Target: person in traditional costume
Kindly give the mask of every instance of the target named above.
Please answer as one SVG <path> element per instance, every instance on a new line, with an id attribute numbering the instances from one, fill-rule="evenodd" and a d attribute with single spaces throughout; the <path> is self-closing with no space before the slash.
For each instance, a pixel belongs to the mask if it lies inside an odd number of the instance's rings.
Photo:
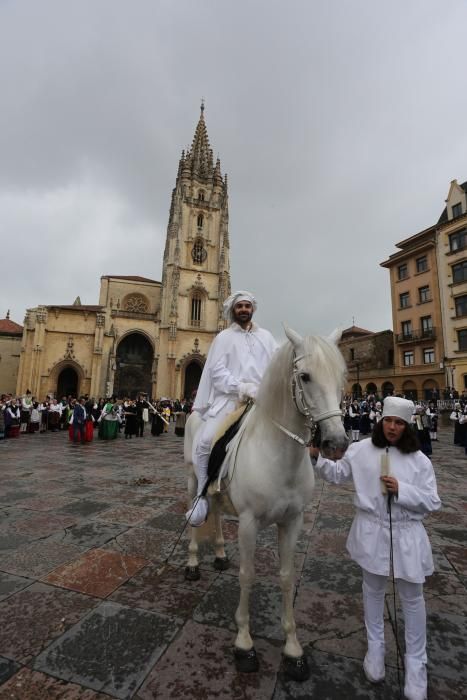
<path id="1" fill-rule="evenodd" d="M 437 435 L 438 419 L 438 413 L 437 406 L 435 401 L 430 401 L 428 407 L 427 412 L 430 416 L 431 421 L 430 436 L 431 441 L 438 441 Z"/>
<path id="2" fill-rule="evenodd" d="M 11 401 L 5 410 L 4 414 L 5 426 L 5 434 L 7 438 L 18 437 L 20 430 L 20 407 L 13 401 Z"/>
<path id="3" fill-rule="evenodd" d="M 76 444 L 85 442 L 85 436 L 86 420 L 87 416 L 85 406 L 85 400 L 82 396 L 79 401 L 75 402 L 72 415 L 73 437 L 73 443 Z"/>
<path id="4" fill-rule="evenodd" d="M 40 427 L 41 423 L 41 417 L 40 408 L 38 402 L 34 401 L 32 405 L 29 424 L 28 425 L 28 432 L 31 433 L 39 432 Z"/>
<path id="5" fill-rule="evenodd" d="M 269 331 L 258 327 L 251 319 L 257 307 L 255 297 L 247 291 L 238 291 L 230 296 L 224 303 L 224 317 L 231 322 L 231 326 L 216 336 L 210 348 L 202 374 L 193 409 L 199 413 L 203 420 L 196 452 L 194 465 L 198 483 L 197 496 L 192 507 L 186 514 L 187 519 L 192 526 L 201 526 L 207 517 L 209 508 L 207 499 L 201 495 L 207 481 L 209 456 L 214 438 L 226 416 L 235 410 L 238 404 L 256 397 L 260 382 L 273 354 L 277 348 L 277 343 Z"/>
<path id="6" fill-rule="evenodd" d="M 135 402 L 130 400 L 131 401 L 126 402 L 128 405 L 124 406 L 125 426 L 124 432 L 125 436 L 125 439 L 130 439 L 134 436 L 138 435 L 139 428 L 138 421 L 138 410 Z"/>
<path id="7" fill-rule="evenodd" d="M 100 439 L 109 440 L 117 438 L 119 425 L 120 425 L 118 413 L 118 406 L 109 399 L 104 405 L 99 421 L 100 426 L 98 435 Z"/>
<path id="8" fill-rule="evenodd" d="M 362 567 L 364 616 L 368 642 L 368 648 L 363 665 L 366 678 L 374 684 L 383 681 L 385 674 L 384 609 L 387 580 L 390 573 L 390 513 L 392 520 L 393 554 L 393 570 L 405 621 L 405 676 L 404 695 L 409 700 L 426 700 L 427 694 L 426 614 L 423 593 L 425 578 L 433 573 L 434 569 L 431 546 L 422 521 L 426 514 L 436 511 L 441 507 L 433 467 L 429 458 L 418 449 L 417 439 L 410 425 L 414 408 L 413 402 L 399 397 L 387 397 L 384 402 L 382 421 L 376 426 L 371 438 L 351 445 L 341 459 L 334 461 L 324 458 L 317 447 L 310 448 L 310 454 L 316 461 L 315 472 L 327 481 L 337 484 L 353 479 L 355 491 L 354 501 L 356 513 L 347 541 L 347 549 L 352 559 Z"/>
<path id="9" fill-rule="evenodd" d="M 186 417 L 186 413 L 180 409 L 175 412 L 175 434 L 179 437 L 184 437 L 185 431 Z"/>
<path id="10" fill-rule="evenodd" d="M 460 403 L 456 402 L 454 406 L 454 410 L 450 413 L 450 419 L 454 424 L 454 432 L 453 439 L 454 445 L 461 445 L 462 443 L 461 435 L 462 429 L 461 429 L 459 420 L 462 414 L 462 408 Z"/>
<path id="11" fill-rule="evenodd" d="M 49 428 L 52 432 L 56 432 L 59 430 L 59 426 L 62 413 L 62 404 L 58 403 L 56 399 L 53 399 L 49 407 L 48 414 L 48 422 Z"/>
<path id="12" fill-rule="evenodd" d="M 422 404 L 418 404 L 415 408 L 415 412 L 412 418 L 413 428 L 415 430 L 420 446 L 421 451 L 430 458 L 432 452 L 432 447 L 430 433 L 431 422 L 430 417 L 426 412 L 425 408 Z"/>
<path id="13" fill-rule="evenodd" d="M 358 400 L 354 400 L 349 408 L 349 414 L 351 419 L 352 435 L 352 440 L 358 443 L 360 432 L 360 408 Z"/>
<path id="14" fill-rule="evenodd" d="M 24 433 L 28 432 L 28 428 L 33 401 L 32 400 L 32 396 L 29 388 L 24 395 L 21 400 L 20 417 L 20 432 Z"/>

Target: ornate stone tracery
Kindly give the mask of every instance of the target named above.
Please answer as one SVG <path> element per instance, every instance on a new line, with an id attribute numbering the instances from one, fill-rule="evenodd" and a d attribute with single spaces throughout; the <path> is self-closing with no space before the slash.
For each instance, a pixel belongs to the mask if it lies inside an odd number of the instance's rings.
<path id="1" fill-rule="evenodd" d="M 130 294 L 124 301 L 124 310 L 129 312 L 138 313 L 147 313 L 149 308 L 148 300 L 141 294 Z"/>

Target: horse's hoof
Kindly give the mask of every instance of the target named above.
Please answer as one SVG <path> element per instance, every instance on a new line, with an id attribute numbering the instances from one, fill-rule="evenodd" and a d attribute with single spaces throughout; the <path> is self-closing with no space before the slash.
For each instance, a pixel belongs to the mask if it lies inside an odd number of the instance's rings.
<path id="1" fill-rule="evenodd" d="M 250 650 L 244 650 L 234 647 L 234 654 L 236 670 L 241 673 L 253 673 L 259 671 L 259 663 L 257 655 L 253 646 Z"/>
<path id="2" fill-rule="evenodd" d="M 282 664 L 284 673 L 288 679 L 299 682 L 303 682 L 309 679 L 310 673 L 309 665 L 305 655 L 298 657 L 291 657 L 284 654 Z"/>
<path id="3" fill-rule="evenodd" d="M 199 566 L 186 566 L 184 576 L 185 580 L 190 581 L 197 581 L 201 578 Z"/>
<path id="4" fill-rule="evenodd" d="M 224 571 L 228 569 L 230 565 L 230 563 L 228 557 L 216 557 L 213 564 L 214 569 L 218 571 Z"/>

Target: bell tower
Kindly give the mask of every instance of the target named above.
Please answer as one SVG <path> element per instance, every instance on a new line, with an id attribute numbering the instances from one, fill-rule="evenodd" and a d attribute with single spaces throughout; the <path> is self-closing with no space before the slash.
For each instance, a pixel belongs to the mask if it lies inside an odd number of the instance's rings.
<path id="1" fill-rule="evenodd" d="M 192 387 L 195 375 L 203 365 L 210 345 L 216 333 L 224 328 L 222 313 L 223 302 L 231 292 L 230 277 L 228 218 L 228 192 L 227 175 L 222 175 L 219 157 L 214 164 L 205 121 L 203 101 L 191 148 L 181 154 L 174 190 L 172 194 L 163 264 L 157 387 L 157 395 L 183 399 L 186 387 Z"/>

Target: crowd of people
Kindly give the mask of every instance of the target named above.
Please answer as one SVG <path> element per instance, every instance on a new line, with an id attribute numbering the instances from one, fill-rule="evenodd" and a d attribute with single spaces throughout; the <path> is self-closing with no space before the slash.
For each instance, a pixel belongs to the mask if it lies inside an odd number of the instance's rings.
<path id="1" fill-rule="evenodd" d="M 357 442 L 363 437 L 371 435 L 376 424 L 380 422 L 382 416 L 384 401 L 373 395 L 369 395 L 359 399 L 346 396 L 342 404 L 342 409 L 344 426 L 351 442 Z M 432 442 L 438 440 L 437 434 L 439 413 L 436 401 L 431 400 L 424 403 L 418 402 L 414 404 L 414 412 L 412 416 L 412 428 L 417 434 L 421 450 L 428 456 L 432 454 Z M 466 423 L 466 437 L 467 435 L 467 421 Z"/>
<path id="2" fill-rule="evenodd" d="M 175 433 L 183 438 L 186 416 L 191 410 L 191 401 L 162 398 L 152 400 L 143 394 L 134 399 L 129 398 L 119 399 L 112 397 L 95 399 L 86 395 L 78 398 L 68 396 L 58 400 L 47 395 L 41 402 L 28 390 L 22 397 L 4 393 L 0 397 L 0 439 L 11 438 L 38 433 L 68 431 L 71 440 L 77 443 L 92 441 L 95 432 L 104 440 L 114 439 L 120 435 L 128 439 L 135 437 L 143 437 L 146 425 L 154 437 L 167 431 L 171 421 L 175 421 Z"/>

